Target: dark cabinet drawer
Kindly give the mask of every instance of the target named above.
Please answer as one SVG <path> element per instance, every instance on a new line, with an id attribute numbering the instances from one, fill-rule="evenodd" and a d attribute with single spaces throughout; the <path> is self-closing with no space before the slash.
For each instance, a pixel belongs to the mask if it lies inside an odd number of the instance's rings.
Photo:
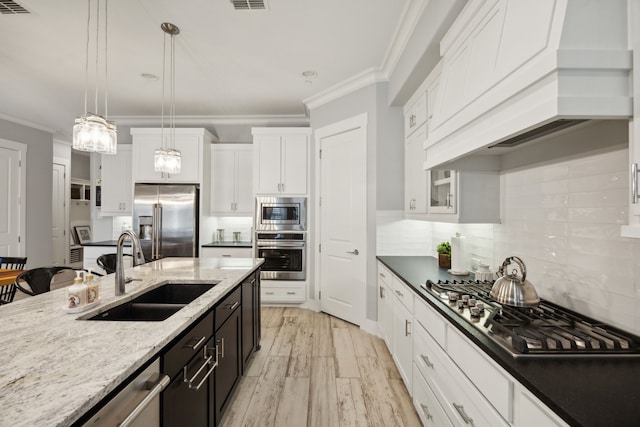
<path id="1" fill-rule="evenodd" d="M 192 328 L 181 338 L 164 354 L 162 370 L 172 378 L 180 371 L 195 354 L 203 349 L 207 340 L 213 336 L 213 313 L 209 313 Z"/>
<path id="2" fill-rule="evenodd" d="M 230 316 L 241 304 L 241 286 L 239 286 L 216 306 L 215 310 L 215 331 L 222 326 L 222 325 Z"/>

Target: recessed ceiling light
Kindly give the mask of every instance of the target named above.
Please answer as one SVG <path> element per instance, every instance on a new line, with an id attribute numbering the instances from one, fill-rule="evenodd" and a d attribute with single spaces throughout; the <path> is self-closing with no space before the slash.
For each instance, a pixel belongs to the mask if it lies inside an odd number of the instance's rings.
<path id="1" fill-rule="evenodd" d="M 307 71 L 302 72 L 302 76 L 308 79 L 312 79 L 317 77 L 318 75 L 319 74 L 315 71 L 311 70 L 307 70 Z"/>
<path id="2" fill-rule="evenodd" d="M 157 75 L 150 73 L 142 73 L 141 76 L 143 79 L 152 80 L 159 80 L 159 78 Z"/>

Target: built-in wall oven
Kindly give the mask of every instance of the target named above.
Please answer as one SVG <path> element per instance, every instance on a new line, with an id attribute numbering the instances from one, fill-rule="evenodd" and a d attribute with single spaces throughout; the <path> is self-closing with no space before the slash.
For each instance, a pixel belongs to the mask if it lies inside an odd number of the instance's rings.
<path id="1" fill-rule="evenodd" d="M 302 197 L 257 196 L 256 199 L 256 231 L 306 231 L 306 213 L 307 197 Z"/>
<path id="2" fill-rule="evenodd" d="M 306 280 L 306 232 L 297 233 L 293 232 L 256 232 L 256 257 L 266 259 L 261 268 L 260 278 L 268 280 Z"/>

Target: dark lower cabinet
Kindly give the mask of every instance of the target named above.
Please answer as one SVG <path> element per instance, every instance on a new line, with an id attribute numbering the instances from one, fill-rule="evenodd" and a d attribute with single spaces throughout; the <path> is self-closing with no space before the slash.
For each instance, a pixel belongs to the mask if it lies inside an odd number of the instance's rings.
<path id="1" fill-rule="evenodd" d="M 162 352 L 161 365 L 162 372 L 170 376 L 171 382 L 161 395 L 161 427 L 187 426 L 194 427 L 214 427 L 220 423 L 222 416 L 232 399 L 233 392 L 242 374 L 244 364 L 255 350 L 259 348 L 260 336 L 260 297 L 259 270 L 232 291 L 209 312 L 178 338 Z"/>
<path id="2" fill-rule="evenodd" d="M 162 423 L 163 427 L 194 426 L 210 426 L 210 412 L 209 397 L 211 393 L 211 379 L 206 376 L 213 367 L 212 363 L 207 363 L 208 358 L 203 349 L 202 356 L 195 356 L 173 380 L 163 393 L 162 404 Z M 213 337 L 206 344 L 209 349 L 213 347 Z"/>
<path id="3" fill-rule="evenodd" d="M 241 353 L 241 336 L 240 309 L 236 309 L 224 323 L 220 328 L 215 331 L 215 338 L 218 348 L 218 366 L 213 376 L 215 395 L 214 401 L 216 425 L 220 423 L 223 412 L 229 404 L 232 392 L 241 375 L 241 368 L 242 364 Z"/>
<path id="4" fill-rule="evenodd" d="M 260 288 L 259 273 L 254 273 L 242 282 L 242 366 L 243 372 L 248 361 L 253 352 L 260 349 L 260 334 L 261 326 L 260 321 L 261 317 L 260 308 Z"/>

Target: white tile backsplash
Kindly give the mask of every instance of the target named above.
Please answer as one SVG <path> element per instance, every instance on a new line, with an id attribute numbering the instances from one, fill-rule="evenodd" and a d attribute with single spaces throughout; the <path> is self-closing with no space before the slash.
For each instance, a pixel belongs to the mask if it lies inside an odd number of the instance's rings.
<path id="1" fill-rule="evenodd" d="M 399 218 L 378 222 L 378 255 L 409 255 L 422 254 L 435 255 L 435 248 L 440 241 L 449 240 L 457 231 L 466 236 L 469 256 L 483 259 L 494 272 L 506 256 L 517 255 L 525 261 L 529 278 L 542 298 L 640 335 L 640 278 L 640 241 L 620 237 L 620 226 L 627 222 L 628 196 L 628 150 L 618 147 L 609 151 L 571 157 L 557 162 L 506 171 L 501 174 L 501 224 L 453 224 L 422 221 L 410 221 Z"/>

